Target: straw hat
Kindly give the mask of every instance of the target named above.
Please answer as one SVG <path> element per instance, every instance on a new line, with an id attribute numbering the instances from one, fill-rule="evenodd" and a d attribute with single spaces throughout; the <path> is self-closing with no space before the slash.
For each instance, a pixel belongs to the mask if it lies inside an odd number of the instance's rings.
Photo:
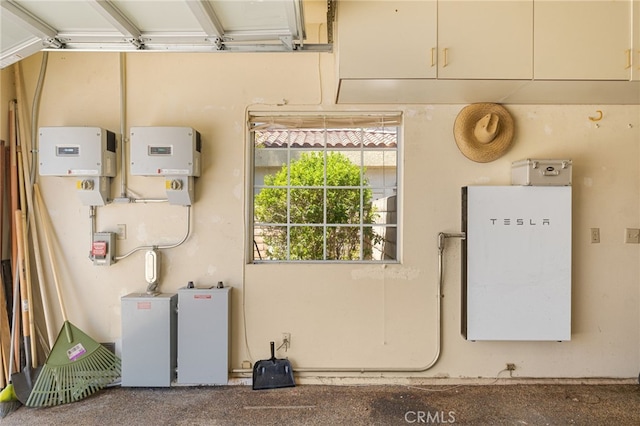
<path id="1" fill-rule="evenodd" d="M 495 160 L 504 154 L 510 146 L 514 135 L 514 122 L 509 112 L 501 105 L 493 103 L 474 103 L 463 108 L 456 118 L 454 125 L 454 135 L 456 143 L 462 154 L 473 161 L 484 163 Z"/>

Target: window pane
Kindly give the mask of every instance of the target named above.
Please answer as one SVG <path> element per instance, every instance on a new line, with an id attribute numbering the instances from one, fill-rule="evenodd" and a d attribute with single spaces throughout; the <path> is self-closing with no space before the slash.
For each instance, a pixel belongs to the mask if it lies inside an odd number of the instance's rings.
<path id="1" fill-rule="evenodd" d="M 292 186 L 301 186 L 324 187 L 325 159 L 324 151 L 300 151 L 296 150 L 291 152 L 291 164 L 289 168 L 290 181 L 288 182 Z"/>
<path id="2" fill-rule="evenodd" d="M 290 223 L 295 224 L 322 224 L 324 220 L 324 189 L 291 188 L 290 193 Z"/>
<path id="3" fill-rule="evenodd" d="M 371 186 L 383 188 L 397 187 L 397 154 L 395 151 L 381 150 L 376 150 L 372 151 L 366 150 L 363 153 L 366 178 Z"/>
<path id="4" fill-rule="evenodd" d="M 361 186 L 361 151 L 327 151 L 327 186 L 342 186 L 357 187 Z"/>
<path id="5" fill-rule="evenodd" d="M 327 226 L 327 260 L 361 260 L 360 248 L 361 246 L 360 227 L 335 226 L 331 227 Z"/>
<path id="6" fill-rule="evenodd" d="M 287 228 L 284 226 L 254 226 L 254 247 L 253 249 L 256 260 L 287 260 Z"/>
<path id="7" fill-rule="evenodd" d="M 287 188 L 269 188 L 257 188 L 255 197 L 254 198 L 254 219 L 256 223 L 275 224 L 287 224 Z"/>
<path id="8" fill-rule="evenodd" d="M 397 196 L 393 195 L 388 197 L 381 197 L 377 199 L 372 202 L 373 216 L 373 223 L 380 224 L 397 224 Z"/>
<path id="9" fill-rule="evenodd" d="M 291 244 L 290 257 L 291 260 L 323 260 L 324 254 L 323 227 L 301 226 L 292 226 L 290 229 L 290 246 Z"/>
<path id="10" fill-rule="evenodd" d="M 359 224 L 361 219 L 360 204 L 361 206 L 361 193 L 360 189 L 327 189 L 327 213 L 326 222 L 329 224 Z M 369 206 L 366 210 L 370 210 Z"/>
<path id="11" fill-rule="evenodd" d="M 397 227 L 392 227 L 374 226 L 365 228 L 365 243 L 368 247 L 367 251 L 371 257 L 365 260 L 397 260 Z"/>

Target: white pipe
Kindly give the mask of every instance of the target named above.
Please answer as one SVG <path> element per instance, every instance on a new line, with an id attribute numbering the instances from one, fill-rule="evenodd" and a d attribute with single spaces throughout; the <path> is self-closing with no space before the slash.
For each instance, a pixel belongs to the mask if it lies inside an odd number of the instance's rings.
<path id="1" fill-rule="evenodd" d="M 455 238 L 466 239 L 465 233 L 444 233 L 442 232 L 438 234 L 437 246 L 438 250 L 438 284 L 436 296 L 438 300 L 437 307 L 437 332 L 436 343 L 437 341 L 436 354 L 425 366 L 413 368 L 403 367 L 378 367 L 368 368 L 348 367 L 344 368 L 334 367 L 310 367 L 294 368 L 294 372 L 303 373 L 313 372 L 318 373 L 329 373 L 333 372 L 338 373 L 352 372 L 367 373 L 408 373 L 423 372 L 433 367 L 438 361 L 441 355 L 442 343 L 442 291 L 444 278 L 443 277 L 443 256 L 445 244 L 445 240 L 449 238 Z M 233 369 L 231 373 L 252 373 L 252 369 Z"/>

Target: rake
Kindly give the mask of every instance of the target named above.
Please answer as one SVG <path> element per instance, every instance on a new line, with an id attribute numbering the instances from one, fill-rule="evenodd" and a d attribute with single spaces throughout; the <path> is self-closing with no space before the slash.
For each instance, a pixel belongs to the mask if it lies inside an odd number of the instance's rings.
<path id="1" fill-rule="evenodd" d="M 64 324 L 36 381 L 25 405 L 31 407 L 41 407 L 57 405 L 77 401 L 85 398 L 115 381 L 121 374 L 121 360 L 110 351 L 87 335 L 68 321 L 64 305 L 51 245 L 49 225 L 44 217 L 40 215 L 44 232 L 45 241 Z M 36 196 L 36 205 L 42 212 L 43 204 L 38 185 L 34 183 L 34 188 Z"/>

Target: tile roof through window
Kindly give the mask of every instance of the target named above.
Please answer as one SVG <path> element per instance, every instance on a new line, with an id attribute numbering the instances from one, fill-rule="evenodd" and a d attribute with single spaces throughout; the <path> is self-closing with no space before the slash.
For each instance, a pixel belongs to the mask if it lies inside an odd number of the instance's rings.
<path id="1" fill-rule="evenodd" d="M 285 148 L 288 146 L 292 148 L 323 148 L 326 134 L 326 140 L 327 148 L 359 148 L 362 141 L 364 148 L 397 148 L 397 134 L 395 131 L 373 130 L 357 130 L 349 129 L 327 130 L 317 129 L 319 130 L 278 130 L 256 131 L 255 138 L 255 145 L 267 148 Z"/>

